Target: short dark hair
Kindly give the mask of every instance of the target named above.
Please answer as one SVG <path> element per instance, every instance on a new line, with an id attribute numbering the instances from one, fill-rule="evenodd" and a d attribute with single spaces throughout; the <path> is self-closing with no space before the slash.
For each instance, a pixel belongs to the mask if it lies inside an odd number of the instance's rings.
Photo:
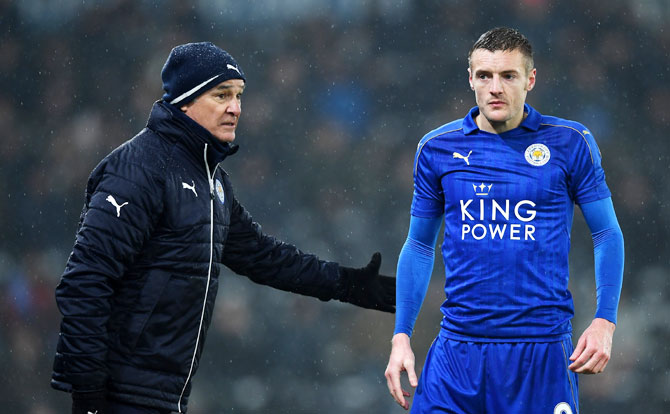
<path id="1" fill-rule="evenodd" d="M 478 49 L 484 49 L 492 52 L 499 51 L 508 51 L 519 50 L 527 59 L 527 63 L 528 71 L 534 67 L 532 47 L 528 39 L 522 33 L 515 29 L 504 27 L 496 27 L 482 34 L 469 51 L 468 56 L 468 64 L 470 65 L 471 56 L 474 51 Z"/>

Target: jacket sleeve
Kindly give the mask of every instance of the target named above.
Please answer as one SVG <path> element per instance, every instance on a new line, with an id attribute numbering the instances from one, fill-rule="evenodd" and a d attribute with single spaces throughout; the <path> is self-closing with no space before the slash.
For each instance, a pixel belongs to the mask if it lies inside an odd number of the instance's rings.
<path id="1" fill-rule="evenodd" d="M 344 291 L 339 273 L 339 267 L 338 263 L 319 260 L 315 255 L 304 253 L 294 246 L 283 242 L 263 233 L 260 225 L 252 220 L 251 216 L 234 197 L 233 202 L 230 227 L 223 254 L 223 263 L 236 273 L 249 277 L 252 281 L 279 289 L 304 295 L 316 297 L 324 301 L 340 297 Z"/>
<path id="2" fill-rule="evenodd" d="M 56 289 L 56 302 L 63 317 L 57 347 L 51 384 L 54 388 L 66 391 L 91 391 L 104 389 L 107 377 L 106 362 L 108 336 L 107 324 L 112 308 L 112 299 L 116 285 L 141 250 L 144 243 L 151 233 L 162 208 L 162 185 L 147 169 L 138 163 L 130 162 L 119 162 L 118 157 L 109 157 L 93 170 L 87 186 L 86 202 L 81 216 L 74 246 L 59 284 Z"/>

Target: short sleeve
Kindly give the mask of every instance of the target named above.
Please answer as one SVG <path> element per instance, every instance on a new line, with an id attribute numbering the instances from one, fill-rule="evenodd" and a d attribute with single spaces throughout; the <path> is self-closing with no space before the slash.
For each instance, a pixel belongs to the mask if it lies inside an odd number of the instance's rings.
<path id="1" fill-rule="evenodd" d="M 606 198 L 612 196 L 605 180 L 605 174 L 601 164 L 602 159 L 600 151 L 592 134 L 587 129 L 583 128 L 581 132 L 576 132 L 579 134 L 575 148 L 573 162 L 571 166 L 569 184 L 570 194 L 575 203 L 582 204 Z"/>
<path id="2" fill-rule="evenodd" d="M 419 144 L 416 152 L 414 164 L 414 189 L 411 210 L 411 215 L 424 218 L 431 218 L 441 216 L 444 211 L 444 200 L 443 191 L 440 180 L 436 173 L 432 162 L 433 158 L 430 148 L 429 140 L 422 140 Z"/>

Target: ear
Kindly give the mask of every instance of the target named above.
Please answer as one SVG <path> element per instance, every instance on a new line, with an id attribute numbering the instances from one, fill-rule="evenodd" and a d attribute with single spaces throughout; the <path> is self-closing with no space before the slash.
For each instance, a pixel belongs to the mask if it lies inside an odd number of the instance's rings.
<path id="1" fill-rule="evenodd" d="M 470 68 L 468 66 L 467 72 L 468 70 L 468 79 L 470 86 L 471 90 L 474 90 L 474 87 L 472 77 L 472 73 Z"/>
<path id="2" fill-rule="evenodd" d="M 534 67 L 530 72 L 526 89 L 527 91 L 531 91 L 534 87 L 536 80 L 536 70 Z"/>
<path id="3" fill-rule="evenodd" d="M 180 106 L 180 110 L 185 113 L 187 113 L 189 108 L 192 106 L 197 98 L 185 104 L 183 104 Z"/>

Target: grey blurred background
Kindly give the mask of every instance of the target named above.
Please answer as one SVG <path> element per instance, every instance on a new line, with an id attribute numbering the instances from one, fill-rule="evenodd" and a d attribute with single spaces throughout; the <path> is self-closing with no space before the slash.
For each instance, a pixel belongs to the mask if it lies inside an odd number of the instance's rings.
<path id="1" fill-rule="evenodd" d="M 248 81 L 237 139 L 241 151 L 224 163 L 241 201 L 267 232 L 329 260 L 362 267 L 376 250 L 383 252 L 383 272 L 394 276 L 397 256 L 406 237 L 412 189 L 412 162 L 417 142 L 428 130 L 465 115 L 475 100 L 467 82 L 467 51 L 479 34 L 496 25 L 517 27 L 531 39 L 536 53 L 537 85 L 527 100 L 541 112 L 580 121 L 593 131 L 603 155 L 603 163 L 626 242 L 626 271 L 612 358 L 604 375 L 580 377 L 582 413 L 670 413 L 670 317 L 669 205 L 670 3 L 666 0 L 588 0 L 561 3 L 549 0 L 491 1 L 293 0 L 239 1 L 61 0 L 0 0 L 0 364 L 0 406 L 5 413 L 53 414 L 69 412 L 69 396 L 48 387 L 60 318 L 53 293 L 72 245 L 88 173 L 104 155 L 142 129 L 153 102 L 161 96 L 160 70 L 171 48 L 183 42 L 210 40 L 233 54 L 245 71 Z M 394 316 L 275 291 L 226 271 L 189 407 L 192 413 L 238 412 L 281 413 L 402 413 L 388 394 L 383 375 L 390 349 Z M 595 308 L 592 241 L 579 211 L 573 229 L 571 288 L 576 304 L 575 340 L 589 323 Z M 430 288 L 412 340 L 419 367 L 439 326 L 444 267 L 438 257 Z"/>

